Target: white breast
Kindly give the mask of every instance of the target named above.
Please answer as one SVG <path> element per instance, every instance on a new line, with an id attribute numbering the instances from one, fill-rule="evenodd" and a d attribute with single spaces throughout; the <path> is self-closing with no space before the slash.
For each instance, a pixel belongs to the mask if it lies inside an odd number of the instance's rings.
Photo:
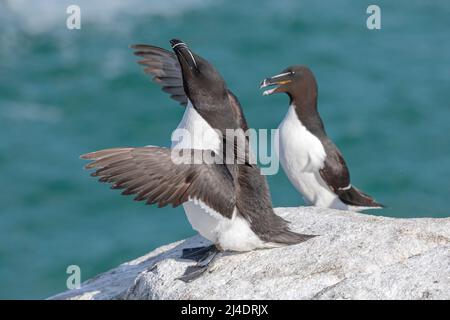
<path id="1" fill-rule="evenodd" d="M 295 111 L 295 106 L 291 105 L 285 117 L 279 126 L 280 142 L 280 150 L 282 149 L 284 153 L 280 152 L 280 156 L 283 155 L 288 165 L 295 165 L 296 169 L 305 172 L 315 172 L 322 168 L 326 155 L 325 151 L 322 144 L 318 138 L 308 131 L 306 127 L 299 120 Z"/>
<path id="2" fill-rule="evenodd" d="M 226 218 L 202 202 L 197 199 L 192 199 L 184 203 L 183 206 L 188 219 L 194 230 L 212 242 L 219 245 L 223 250 L 246 251 L 269 246 L 259 239 L 256 235 L 250 228 L 249 223 L 235 210 L 232 219 Z M 189 100 L 183 117 L 177 128 L 185 130 L 189 133 L 190 137 L 185 137 L 172 142 L 172 148 L 190 148 L 219 151 L 221 140 L 217 133 L 197 112 Z"/>
<path id="3" fill-rule="evenodd" d="M 294 186 L 303 196 L 306 202 L 316 206 L 346 209 L 346 207 L 332 191 L 328 187 L 321 177 L 319 171 L 323 166 L 326 157 L 326 153 L 320 140 L 310 132 L 307 129 L 298 118 L 295 110 L 295 106 L 291 105 L 284 119 L 279 126 L 279 159 L 284 170 L 289 179 Z"/>
<path id="4" fill-rule="evenodd" d="M 179 131 L 174 133 L 172 140 L 172 149 L 190 148 L 202 150 L 212 150 L 218 152 L 220 148 L 220 138 L 217 133 L 195 109 L 189 99 L 184 115 L 177 128 Z M 183 134 L 183 131 L 188 133 L 180 138 L 179 134 Z"/>

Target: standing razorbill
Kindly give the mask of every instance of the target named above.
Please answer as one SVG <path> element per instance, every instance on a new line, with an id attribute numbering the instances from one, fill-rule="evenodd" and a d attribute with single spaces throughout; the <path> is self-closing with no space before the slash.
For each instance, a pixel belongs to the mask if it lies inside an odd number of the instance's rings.
<path id="1" fill-rule="evenodd" d="M 355 211 L 384 207 L 368 195 L 351 185 L 349 171 L 341 153 L 332 141 L 328 138 L 322 121 L 317 109 L 317 97 L 318 93 L 316 80 L 311 70 L 305 66 L 293 66 L 285 69 L 279 74 L 264 80 L 261 84 L 261 88 L 275 85 L 277 87 L 264 91 L 264 95 L 282 92 L 287 93 L 290 99 L 289 109 L 284 119 L 279 126 L 279 159 L 286 174 L 291 182 L 309 204 L 316 206 Z"/>
<path id="2" fill-rule="evenodd" d="M 181 150 L 187 154 L 200 150 L 206 153 L 221 156 L 223 150 L 227 150 L 227 141 L 218 134 L 229 128 L 240 128 L 245 122 L 242 112 L 236 113 L 236 107 L 241 110 L 236 98 L 230 94 L 221 76 L 207 61 L 196 55 L 182 41 L 175 40 L 171 42 L 176 55 L 163 49 L 144 45 L 133 46 L 143 58 L 142 64 L 147 64 L 146 70 L 157 73 L 165 85 L 171 83 L 169 91 L 175 99 L 186 105 L 185 114 L 178 127 L 191 133 L 191 139 L 184 139 L 173 145 L 172 149 L 155 147 L 127 148 L 118 148 L 103 150 L 83 155 L 83 159 L 94 160 L 85 167 L 97 169 L 92 175 L 100 178 L 101 182 L 113 183 L 113 189 L 124 189 L 123 194 L 136 194 L 135 200 L 145 200 L 147 204 L 157 203 L 160 207 L 171 204 L 175 207 L 182 203 L 191 226 L 215 245 L 208 247 L 185 249 L 182 258 L 191 258 L 198 261 L 197 265 L 188 269 L 181 279 L 185 281 L 191 281 L 203 273 L 219 251 L 246 251 L 299 243 L 307 240 L 313 236 L 299 234 L 289 230 L 288 223 L 273 212 L 270 196 L 265 179 L 260 173 L 258 168 L 249 164 L 206 164 L 186 163 L 178 164 L 173 161 L 172 151 Z"/>

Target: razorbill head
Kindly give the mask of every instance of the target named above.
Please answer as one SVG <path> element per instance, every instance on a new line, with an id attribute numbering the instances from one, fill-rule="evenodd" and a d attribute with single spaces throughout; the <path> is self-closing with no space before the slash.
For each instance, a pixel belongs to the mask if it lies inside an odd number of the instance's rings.
<path id="1" fill-rule="evenodd" d="M 215 129 L 219 129 L 223 135 L 227 129 L 238 129 L 239 125 L 232 112 L 228 90 L 225 81 L 217 70 L 206 60 L 196 54 L 181 40 L 173 39 L 171 43 L 173 49 L 178 58 L 181 68 L 184 89 L 185 93 L 197 112 Z"/>
<path id="2" fill-rule="evenodd" d="M 313 236 L 295 233 L 289 229 L 288 223 L 273 212 L 268 187 L 265 180 L 256 166 L 231 164 L 177 163 L 173 161 L 172 153 L 174 149 L 190 154 L 200 150 L 209 154 L 214 153 L 227 141 L 220 138 L 218 132 L 227 129 L 242 128 L 246 122 L 237 98 L 228 90 L 221 76 L 208 62 L 192 52 L 187 45 L 177 39 L 171 42 L 175 54 L 157 47 L 142 45 L 134 46 L 137 55 L 145 58 L 141 64 L 146 65 L 146 71 L 154 76 L 164 88 L 171 87 L 168 91 L 175 100 L 186 106 L 186 111 L 178 127 L 193 133 L 192 137 L 185 142 L 173 144 L 171 149 L 151 146 L 134 148 L 113 148 L 86 154 L 80 157 L 91 161 L 85 168 L 95 170 L 91 175 L 99 178 L 100 182 L 112 183 L 112 189 L 123 189 L 123 195 L 135 195 L 135 200 L 144 201 L 148 204 L 157 204 L 161 207 L 170 204 L 174 206 L 183 205 L 189 221 L 194 229 L 214 244 L 210 247 L 186 249 L 181 257 L 199 260 L 198 265 L 188 270 L 181 280 L 191 281 L 204 272 L 219 250 L 244 251 L 299 243 L 309 239 Z"/>
<path id="3" fill-rule="evenodd" d="M 273 87 L 264 91 L 263 95 L 269 95 L 277 93 L 285 93 L 290 97 L 289 109 L 284 119 L 279 126 L 279 158 L 282 166 L 290 181 L 303 196 L 307 203 L 316 206 L 355 211 L 384 207 L 368 195 L 360 191 L 351 184 L 349 171 L 341 152 L 327 136 L 322 120 L 317 109 L 318 87 L 313 73 L 307 66 L 291 66 L 274 76 L 264 79 L 261 84 L 261 88 Z"/>

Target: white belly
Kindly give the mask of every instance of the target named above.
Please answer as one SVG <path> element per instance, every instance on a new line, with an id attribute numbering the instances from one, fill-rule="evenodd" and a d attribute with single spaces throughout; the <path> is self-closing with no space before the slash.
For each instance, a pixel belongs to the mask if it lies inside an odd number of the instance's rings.
<path id="1" fill-rule="evenodd" d="M 307 130 L 300 121 L 295 112 L 295 107 L 291 105 L 288 112 L 279 127 L 279 156 L 280 162 L 284 170 L 290 181 L 294 186 L 303 196 L 307 203 L 316 206 L 346 210 L 349 207 L 343 203 L 331 190 L 322 179 L 319 172 L 323 165 L 326 155 L 325 151 L 320 140 Z"/>
<path id="2" fill-rule="evenodd" d="M 201 235 L 212 242 L 219 245 L 223 250 L 244 251 L 248 251 L 269 246 L 259 239 L 255 233 L 251 230 L 248 222 L 236 211 L 231 219 L 226 218 L 200 201 L 193 199 L 183 204 L 184 209 L 191 226 Z M 190 148 L 219 151 L 221 142 L 217 133 L 197 112 L 189 100 L 185 113 L 177 129 L 185 130 L 187 134 L 183 135 L 182 140 L 176 132 L 174 137 L 178 141 L 173 141 L 172 148 L 176 149 L 185 148 Z"/>
<path id="3" fill-rule="evenodd" d="M 274 245 L 264 243 L 250 228 L 249 223 L 235 211 L 231 219 L 226 218 L 201 202 L 197 200 L 191 200 L 183 204 L 187 217 L 194 230 L 210 241 L 220 246 L 221 249 L 235 251 L 250 251 L 259 248 L 270 247 Z"/>

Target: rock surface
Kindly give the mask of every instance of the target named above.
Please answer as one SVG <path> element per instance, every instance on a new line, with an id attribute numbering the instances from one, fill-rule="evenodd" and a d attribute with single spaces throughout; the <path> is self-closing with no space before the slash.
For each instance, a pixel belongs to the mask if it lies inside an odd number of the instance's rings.
<path id="1" fill-rule="evenodd" d="M 188 284 L 176 279 L 194 262 L 180 259 L 182 249 L 207 244 L 206 240 L 197 236 L 161 247 L 135 260 L 125 263 L 82 284 L 81 288 L 67 291 L 49 299 L 450 299 L 450 218 L 440 219 L 396 219 L 334 210 L 309 207 L 277 208 L 277 213 L 292 222 L 292 230 L 319 236 L 299 245 L 237 254 L 228 254 L 217 260 L 211 270 L 200 278 Z"/>

